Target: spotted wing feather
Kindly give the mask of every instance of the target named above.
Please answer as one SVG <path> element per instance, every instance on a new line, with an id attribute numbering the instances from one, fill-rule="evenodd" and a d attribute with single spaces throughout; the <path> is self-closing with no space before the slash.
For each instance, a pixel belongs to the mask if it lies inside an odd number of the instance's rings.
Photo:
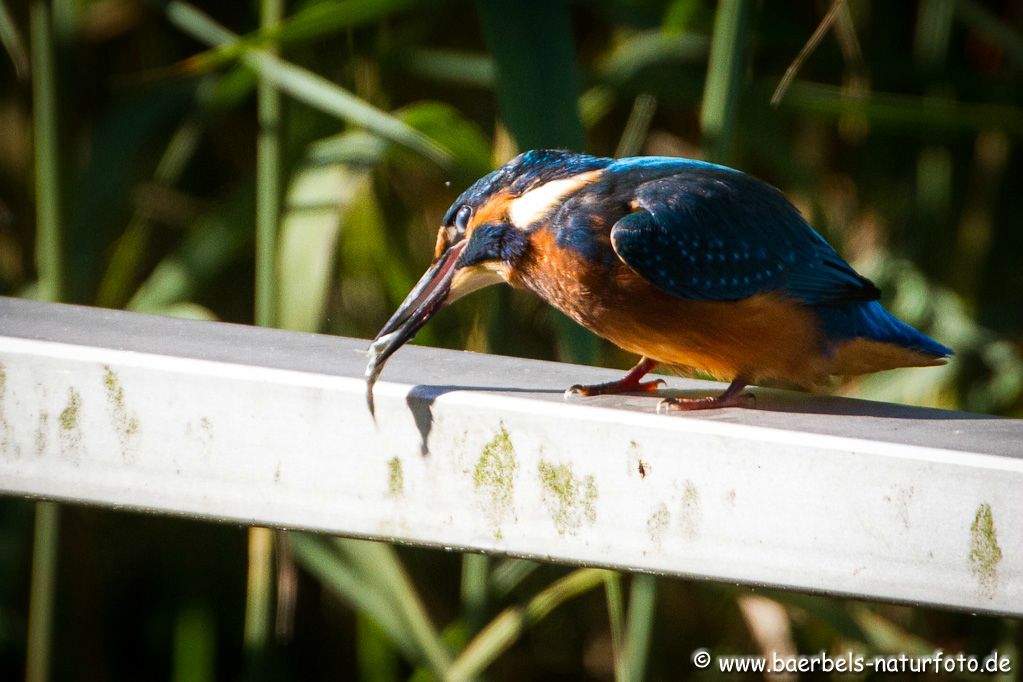
<path id="1" fill-rule="evenodd" d="M 780 192 L 753 177 L 734 171 L 713 167 L 690 170 L 642 183 L 636 190 L 633 205 L 636 210 L 618 221 L 611 230 L 612 245 L 619 258 L 646 280 L 670 294 L 684 299 L 721 301 L 740 300 L 759 293 L 778 291 L 809 304 L 837 304 L 876 300 L 880 293 L 870 281 L 856 273 L 805 221 Z"/>

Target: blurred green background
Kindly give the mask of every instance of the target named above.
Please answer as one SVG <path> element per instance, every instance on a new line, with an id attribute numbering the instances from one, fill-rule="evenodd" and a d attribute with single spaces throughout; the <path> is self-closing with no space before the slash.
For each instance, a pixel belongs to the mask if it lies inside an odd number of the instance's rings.
<path id="1" fill-rule="evenodd" d="M 782 189 L 845 257 L 880 285 L 891 310 L 957 351 L 956 359 L 941 369 L 895 371 L 851 381 L 838 389 L 848 395 L 1023 417 L 1023 3 L 1006 0 L 796 2 L 680 0 L 519 1 L 504 0 L 275 0 L 191 3 L 132 0 L 0 0 L 0 254 L 0 294 L 365 337 L 372 337 L 427 265 L 440 216 L 464 186 L 525 148 L 555 145 L 605 155 L 664 154 L 711 159 L 751 172 Z M 696 677 L 688 654 L 702 645 L 716 652 L 855 650 L 867 653 L 1000 650 L 1015 656 L 1022 636 L 1014 620 L 580 569 L 291 534 L 285 536 L 205 523 L 5 499 L 0 506 L 0 680 L 39 679 L 429 679 L 445 673 L 491 679 L 677 679 Z M 494 288 L 443 313 L 417 337 L 424 344 L 627 367 L 633 359 L 586 334 L 527 295 Z"/>

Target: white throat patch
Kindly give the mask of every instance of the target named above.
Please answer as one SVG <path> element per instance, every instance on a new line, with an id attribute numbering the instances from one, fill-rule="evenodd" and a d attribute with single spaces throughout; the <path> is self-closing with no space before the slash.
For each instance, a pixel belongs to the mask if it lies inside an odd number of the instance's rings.
<path id="1" fill-rule="evenodd" d="M 509 219 L 514 226 L 519 229 L 525 229 L 538 221 L 556 207 L 563 199 L 596 180 L 602 172 L 598 170 L 594 170 L 570 177 L 549 182 L 525 193 L 510 202 L 508 210 Z"/>

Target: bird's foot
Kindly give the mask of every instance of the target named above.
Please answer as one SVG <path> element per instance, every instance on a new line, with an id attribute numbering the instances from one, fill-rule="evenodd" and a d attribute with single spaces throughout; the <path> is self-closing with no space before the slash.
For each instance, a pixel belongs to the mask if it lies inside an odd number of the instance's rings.
<path id="1" fill-rule="evenodd" d="M 647 381 L 639 381 L 626 379 L 591 385 L 585 385 L 577 384 L 572 386 L 565 391 L 565 397 L 580 396 L 585 397 L 601 395 L 632 393 L 655 392 L 667 383 L 662 379 Z"/>
<path id="2" fill-rule="evenodd" d="M 565 391 L 565 397 L 580 396 L 591 396 L 615 394 L 653 392 L 665 385 L 665 381 L 661 379 L 646 381 L 639 380 L 656 366 L 656 361 L 643 357 L 622 379 L 614 381 L 591 385 L 573 385 Z"/>
<path id="3" fill-rule="evenodd" d="M 755 396 L 750 392 L 698 398 L 668 398 L 660 401 L 657 407 L 657 412 L 686 411 L 691 411 L 731 407 L 738 407 L 751 408 L 755 407 L 756 401 Z"/>

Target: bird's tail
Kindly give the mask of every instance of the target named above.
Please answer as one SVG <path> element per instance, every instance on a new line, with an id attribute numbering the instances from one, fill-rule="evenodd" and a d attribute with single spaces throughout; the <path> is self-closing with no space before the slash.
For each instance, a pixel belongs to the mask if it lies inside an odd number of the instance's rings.
<path id="1" fill-rule="evenodd" d="M 953 351 L 903 322 L 883 308 L 878 301 L 864 303 L 817 307 L 824 331 L 831 345 L 832 357 L 830 373 L 841 375 L 860 374 L 899 367 L 942 365 Z"/>

